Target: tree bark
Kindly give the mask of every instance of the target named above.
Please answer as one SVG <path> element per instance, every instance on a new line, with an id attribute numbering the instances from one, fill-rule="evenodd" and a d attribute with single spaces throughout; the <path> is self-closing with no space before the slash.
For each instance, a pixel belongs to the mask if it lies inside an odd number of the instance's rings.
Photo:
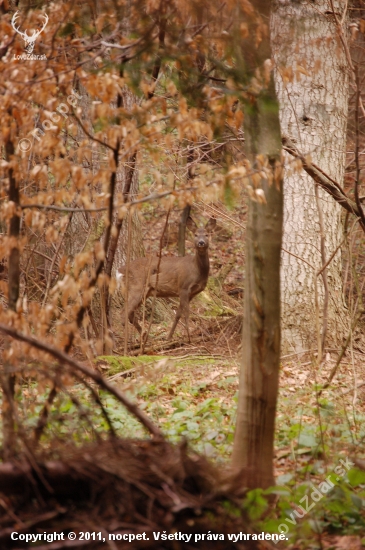
<path id="1" fill-rule="evenodd" d="M 13 169 L 9 168 L 9 203 L 12 203 L 13 211 L 9 221 L 9 246 L 8 269 L 8 307 L 15 313 L 19 296 L 20 282 L 20 253 L 19 246 L 20 224 L 21 220 L 20 215 L 20 202 L 19 183 L 15 177 Z M 13 409 L 14 405 L 15 381 L 15 375 L 11 372 L 12 366 L 9 362 L 4 362 L 4 367 L 1 374 L 1 384 L 3 392 L 2 413 L 3 437 L 3 455 L 5 460 L 9 460 L 13 458 L 15 453 L 15 422 Z M 14 154 L 14 146 L 12 141 L 8 140 L 5 145 L 7 161 L 12 162 Z"/>
<path id="2" fill-rule="evenodd" d="M 328 0 L 318 0 L 314 2 L 284 2 L 274 1 L 271 22 L 273 52 L 276 68 L 276 86 L 280 107 L 280 121 L 283 135 L 289 138 L 303 155 L 310 155 L 313 162 L 333 179 L 342 184 L 345 166 L 346 133 L 348 102 L 348 75 L 345 56 Z M 327 343 L 336 346 L 348 331 L 348 320 L 343 298 L 341 274 L 341 243 L 343 239 L 343 231 L 341 221 L 341 207 L 320 188 L 316 201 L 315 185 L 312 178 L 302 169 L 294 164 L 292 157 L 286 156 L 286 164 L 284 184 L 284 226 L 282 264 L 282 316 L 283 352 L 304 350 L 323 345 L 327 323 Z M 336 250 L 334 257 L 322 274 L 317 274 Z M 322 326 L 318 335 L 315 320 L 318 316 Z M 335 9 L 343 10 L 343 4 L 336 0 Z"/>
<path id="3" fill-rule="evenodd" d="M 106 261 L 105 273 L 109 277 L 122 265 L 126 262 L 127 257 L 128 237 L 129 232 L 131 231 L 131 255 L 133 259 L 144 255 L 144 249 L 141 225 L 137 212 L 133 213 L 129 219 L 131 223 L 128 223 L 128 217 L 119 218 L 117 211 L 114 216 L 112 235 Z M 138 171 L 138 154 L 137 149 L 128 156 L 127 160 L 119 163 L 116 178 L 116 191 L 119 196 L 123 198 L 124 205 L 129 202 L 137 195 L 139 186 Z M 116 324 L 113 322 L 111 312 L 113 305 L 113 301 L 106 284 L 101 290 L 100 303 L 101 301 L 102 327 L 103 353 L 108 355 L 112 353 L 113 347 L 113 335 L 112 326 Z M 133 94 L 129 88 L 124 87 L 116 103 L 123 106 L 126 111 L 131 112 L 135 104 L 139 102 L 138 98 Z"/>
<path id="4" fill-rule="evenodd" d="M 246 232 L 246 269 L 243 338 L 243 350 L 240 377 L 238 410 L 232 462 L 234 468 L 242 469 L 243 483 L 250 488 L 271 486 L 274 482 L 273 467 L 275 418 L 278 386 L 280 355 L 280 260 L 282 225 L 282 192 L 281 143 L 278 106 L 272 74 L 267 88 L 263 88 L 259 94 L 253 94 L 245 111 L 245 136 L 248 156 L 260 170 L 256 172 L 253 183 L 252 196 L 248 200 L 248 216 Z M 255 69 L 261 68 L 270 55 L 269 37 L 263 33 L 263 40 L 258 50 L 252 55 L 252 42 L 243 47 L 246 65 L 252 76 L 256 73 Z M 264 16 L 258 26 L 263 29 L 263 23 L 270 15 L 270 4 L 264 0 L 252 2 L 257 12 Z M 259 201 L 255 192 L 258 188 L 264 191 L 266 201 Z M 251 23 L 251 36 L 255 31 L 255 24 Z M 266 178 L 262 172 L 262 166 L 266 167 Z"/>

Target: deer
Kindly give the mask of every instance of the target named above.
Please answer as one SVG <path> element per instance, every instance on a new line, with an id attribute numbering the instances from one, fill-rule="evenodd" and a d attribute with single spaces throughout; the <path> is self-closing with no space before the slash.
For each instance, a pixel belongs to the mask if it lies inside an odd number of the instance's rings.
<path id="1" fill-rule="evenodd" d="M 136 259 L 129 264 L 128 275 L 128 292 L 126 296 L 126 286 L 125 282 L 127 271 L 127 265 L 120 267 L 116 276 L 118 284 L 126 300 L 124 312 L 121 319 L 125 319 L 125 308 L 129 320 L 137 330 L 143 340 L 142 329 L 135 316 L 135 312 L 143 300 L 151 296 L 161 298 L 178 297 L 180 301 L 167 341 L 171 339 L 182 315 L 184 317 L 189 343 L 191 342 L 189 326 L 190 301 L 198 294 L 204 290 L 207 284 L 210 269 L 209 252 L 209 235 L 214 229 L 216 225 L 216 219 L 210 218 L 205 227 L 199 228 L 190 215 L 186 225 L 191 232 L 195 233 L 194 240 L 195 254 L 181 257 L 172 256 L 166 257 L 149 256 Z"/>

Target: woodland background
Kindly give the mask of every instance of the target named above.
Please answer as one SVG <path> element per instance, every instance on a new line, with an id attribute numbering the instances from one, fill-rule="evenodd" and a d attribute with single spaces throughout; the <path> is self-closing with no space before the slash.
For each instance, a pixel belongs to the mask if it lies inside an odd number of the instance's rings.
<path id="1" fill-rule="evenodd" d="M 0 185 L 0 349 L 2 422 L 0 480 L 0 538 L 2 547 L 24 547 L 8 541 L 15 524 L 19 532 L 94 531 L 120 533 L 159 530 L 193 532 L 284 532 L 288 538 L 276 547 L 303 548 L 363 548 L 365 527 L 363 313 L 365 215 L 363 209 L 364 108 L 363 104 L 365 7 L 362 1 L 317 0 L 313 2 L 227 0 L 210 2 L 141 0 L 35 2 L 0 1 L 1 134 Z M 178 301 L 149 298 L 138 313 L 149 333 L 145 343 L 125 318 L 124 299 L 116 283 L 116 269 L 144 255 L 189 255 L 195 251 L 185 223 L 189 214 L 202 226 L 212 216 L 218 224 L 210 239 L 211 274 L 206 289 L 191 302 L 190 344 L 180 321 L 172 341 L 165 341 Z M 336 478 L 335 487 L 306 514 L 300 504 L 343 460 L 352 466 Z M 41 31 L 32 51 L 43 59 L 22 59 L 31 29 Z M 240 548 L 226 539 L 224 544 L 207 542 L 207 548 Z M 274 548 L 270 543 L 251 543 L 250 548 Z M 85 541 L 84 547 L 102 548 L 97 542 Z M 44 545 L 39 548 L 72 548 L 68 546 Z"/>

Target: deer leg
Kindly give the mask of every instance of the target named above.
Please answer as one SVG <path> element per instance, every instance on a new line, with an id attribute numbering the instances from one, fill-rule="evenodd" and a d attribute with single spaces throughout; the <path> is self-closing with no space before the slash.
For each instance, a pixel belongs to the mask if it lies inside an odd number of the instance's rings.
<path id="1" fill-rule="evenodd" d="M 172 337 L 178 322 L 180 319 L 182 314 L 184 314 L 188 336 L 189 342 L 190 344 L 190 337 L 188 321 L 189 323 L 189 292 L 185 290 L 180 292 L 180 303 L 178 308 L 176 314 L 172 327 L 168 336 L 169 341 Z"/>
<path id="2" fill-rule="evenodd" d="M 188 336 L 188 342 L 191 343 L 190 333 L 189 328 L 189 317 L 190 303 L 190 299 L 192 299 L 188 296 L 186 303 L 184 303 L 184 309 L 183 311 L 185 320 L 186 328 Z"/>
<path id="3" fill-rule="evenodd" d="M 127 301 L 126 307 L 127 311 L 127 315 L 130 322 L 136 328 L 140 335 L 142 333 L 142 329 L 136 318 L 135 313 L 135 311 L 139 306 L 142 300 L 140 296 L 132 298 L 131 299 Z M 125 310 L 123 310 L 122 315 L 122 322 L 124 325 L 125 317 Z"/>
<path id="4" fill-rule="evenodd" d="M 142 328 L 139 323 L 135 315 L 135 311 L 131 311 L 128 315 L 129 320 L 134 326 L 141 335 L 142 332 Z"/>
<path id="5" fill-rule="evenodd" d="M 172 337 L 178 322 L 181 316 L 181 307 L 179 304 L 178 310 L 177 310 L 173 324 L 169 334 L 167 338 L 167 340 L 170 340 Z"/>

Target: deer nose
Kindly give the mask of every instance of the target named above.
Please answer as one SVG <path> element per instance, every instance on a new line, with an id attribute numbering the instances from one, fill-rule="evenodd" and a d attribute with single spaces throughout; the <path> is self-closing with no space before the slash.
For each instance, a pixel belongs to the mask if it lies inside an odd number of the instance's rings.
<path id="1" fill-rule="evenodd" d="M 206 241 L 202 239 L 201 238 L 198 242 L 198 246 L 201 247 L 206 245 Z"/>

